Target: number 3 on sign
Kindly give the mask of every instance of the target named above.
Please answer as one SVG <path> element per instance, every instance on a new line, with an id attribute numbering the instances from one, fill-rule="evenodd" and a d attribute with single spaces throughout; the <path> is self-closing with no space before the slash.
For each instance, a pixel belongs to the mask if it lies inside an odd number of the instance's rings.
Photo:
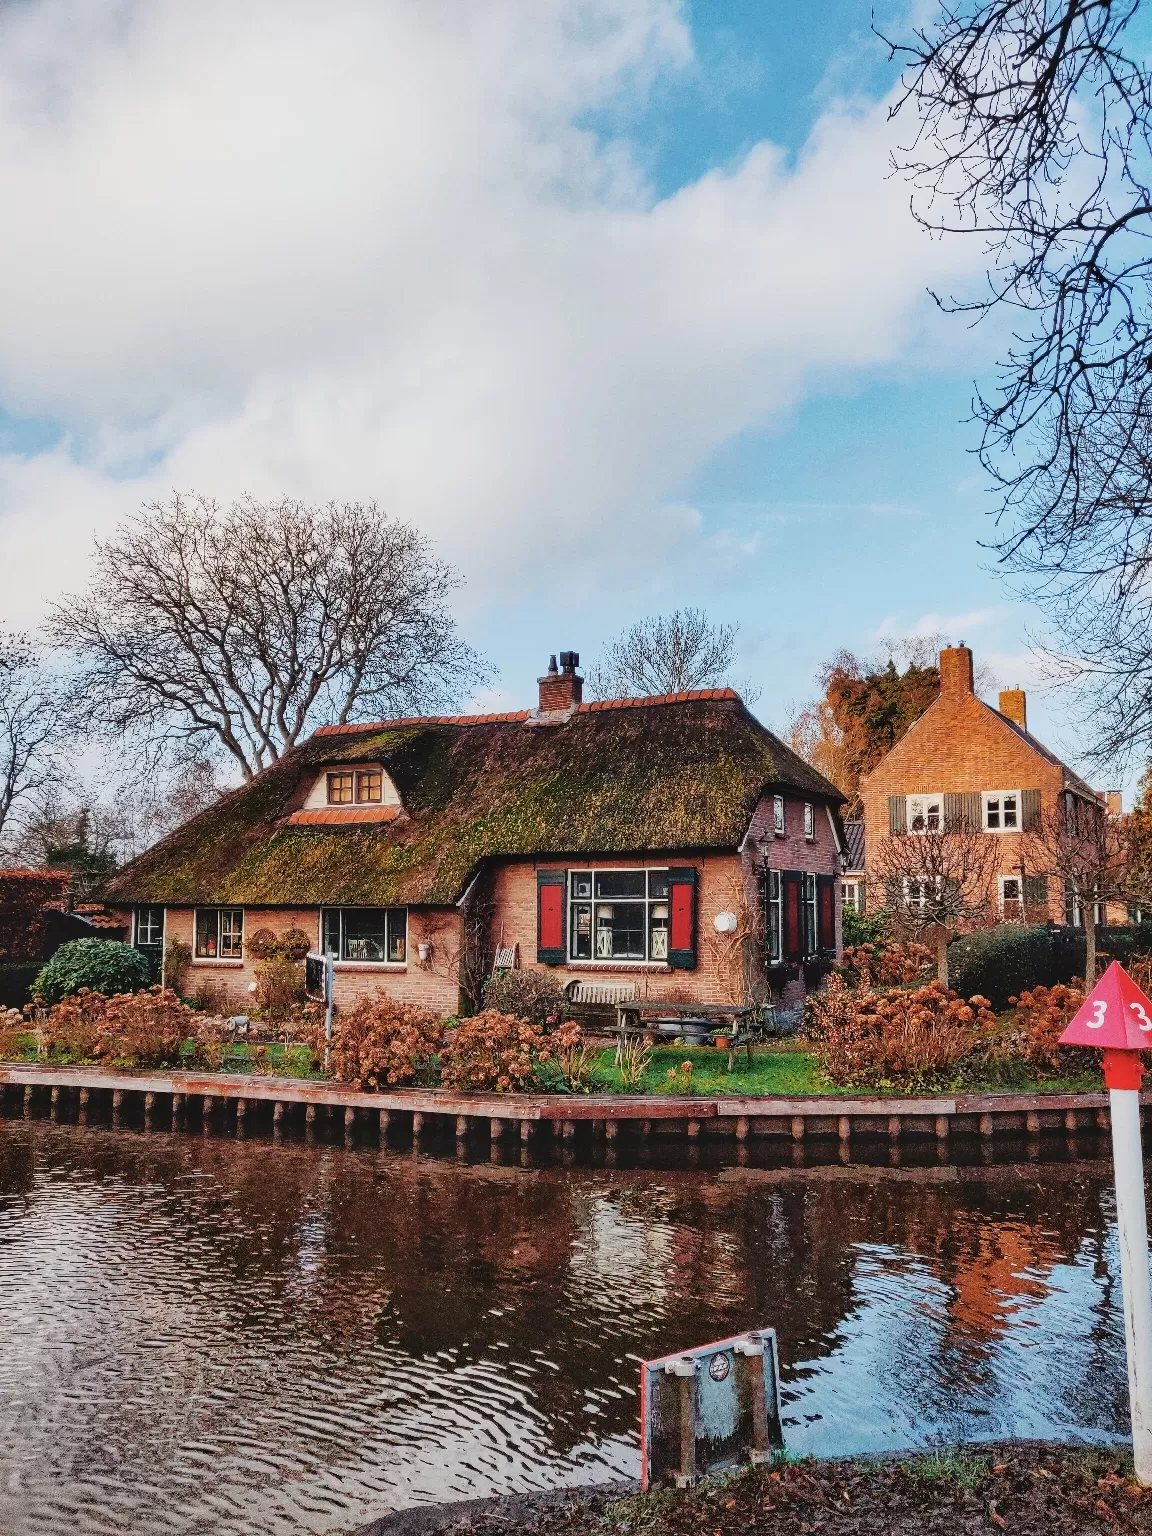
<path id="1" fill-rule="evenodd" d="M 1102 1000 L 1097 1000 L 1093 1003 L 1094 1013 L 1094 1017 L 1087 1022 L 1086 1028 L 1097 1029 L 1103 1027 L 1105 1020 L 1107 1005 L 1106 1001 Z"/>
<path id="2" fill-rule="evenodd" d="M 1136 1014 L 1140 1022 L 1140 1029 L 1145 1032 L 1152 1031 L 1152 1019 L 1149 1018 L 1142 1004 L 1136 1001 L 1131 1001 L 1129 1005 L 1130 1010 Z"/>

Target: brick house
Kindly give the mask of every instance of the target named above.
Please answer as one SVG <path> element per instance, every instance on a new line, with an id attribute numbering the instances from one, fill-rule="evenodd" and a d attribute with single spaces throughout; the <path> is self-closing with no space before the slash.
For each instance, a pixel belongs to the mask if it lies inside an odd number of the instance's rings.
<path id="1" fill-rule="evenodd" d="M 873 859 L 881 838 L 913 831 L 931 831 L 962 823 L 978 826 L 998 840 L 1001 849 L 994 899 L 1004 920 L 1079 921 L 1079 914 L 1065 911 L 1064 893 L 1054 881 L 1028 874 L 1023 834 L 1035 827 L 1044 807 L 1054 806 L 1062 795 L 1086 803 L 1103 814 L 1106 800 L 1028 732 L 1026 694 L 1018 688 L 1001 692 L 996 710 L 974 694 L 972 650 L 960 645 L 940 652 L 940 694 L 861 784 L 867 861 Z M 883 890 L 875 886 L 874 906 L 883 901 Z"/>
<path id="2" fill-rule="evenodd" d="M 378 987 L 451 1016 L 461 1007 L 461 961 L 489 970 L 496 945 L 514 952 L 519 966 L 548 968 L 561 978 L 619 976 L 636 978 L 642 996 L 725 1002 L 748 983 L 746 937 L 753 934 L 774 992 L 792 1002 L 840 950 L 838 878 L 843 844 L 839 792 L 755 720 L 732 690 L 706 690 L 654 698 L 584 703 L 574 654 L 539 680 L 539 708 L 509 714 L 409 719 L 324 728 L 127 866 L 107 886 L 107 903 L 131 924 L 132 942 L 152 953 L 179 939 L 193 951 L 190 991 L 199 977 L 226 987 L 231 1005 L 243 1004 L 253 977 L 246 941 L 257 929 L 301 928 L 335 960 L 337 1005 Z"/>

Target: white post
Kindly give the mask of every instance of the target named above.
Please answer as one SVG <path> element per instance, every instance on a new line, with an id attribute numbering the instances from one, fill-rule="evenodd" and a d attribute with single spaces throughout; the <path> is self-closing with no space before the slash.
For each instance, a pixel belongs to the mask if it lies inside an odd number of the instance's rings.
<path id="1" fill-rule="evenodd" d="M 331 955 L 325 954 L 325 981 L 324 985 L 325 1001 L 325 1031 L 324 1070 L 328 1071 L 332 1031 L 334 980 L 334 961 Z"/>
<path id="2" fill-rule="evenodd" d="M 1140 1095 L 1136 1089 L 1110 1088 L 1109 1093 L 1129 1384 L 1135 1476 L 1143 1486 L 1152 1486 L 1152 1291 L 1149 1280 L 1148 1236 L 1140 1121 Z"/>

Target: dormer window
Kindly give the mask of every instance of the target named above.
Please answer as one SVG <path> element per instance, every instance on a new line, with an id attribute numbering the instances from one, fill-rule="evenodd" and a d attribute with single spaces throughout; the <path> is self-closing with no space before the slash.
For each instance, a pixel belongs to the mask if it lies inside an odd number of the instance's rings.
<path id="1" fill-rule="evenodd" d="M 327 803 L 333 806 L 370 805 L 383 803 L 383 775 L 380 769 L 340 770 L 327 772 Z"/>

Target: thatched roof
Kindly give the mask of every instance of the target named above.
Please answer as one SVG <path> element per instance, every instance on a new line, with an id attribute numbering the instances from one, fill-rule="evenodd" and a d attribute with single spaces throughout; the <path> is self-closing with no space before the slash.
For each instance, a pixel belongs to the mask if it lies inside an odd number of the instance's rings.
<path id="1" fill-rule="evenodd" d="M 322 730 L 127 866 L 107 886 L 107 899 L 114 903 L 278 905 L 447 905 L 457 900 L 482 861 L 491 857 L 650 854 L 738 848 L 761 793 L 779 788 L 830 804 L 836 814 L 843 797 L 832 785 L 756 721 L 730 689 L 582 706 L 562 723 L 538 723 L 531 714 L 405 720 Z M 325 764 L 360 762 L 382 763 L 400 793 L 404 814 L 373 825 L 288 824 Z"/>

